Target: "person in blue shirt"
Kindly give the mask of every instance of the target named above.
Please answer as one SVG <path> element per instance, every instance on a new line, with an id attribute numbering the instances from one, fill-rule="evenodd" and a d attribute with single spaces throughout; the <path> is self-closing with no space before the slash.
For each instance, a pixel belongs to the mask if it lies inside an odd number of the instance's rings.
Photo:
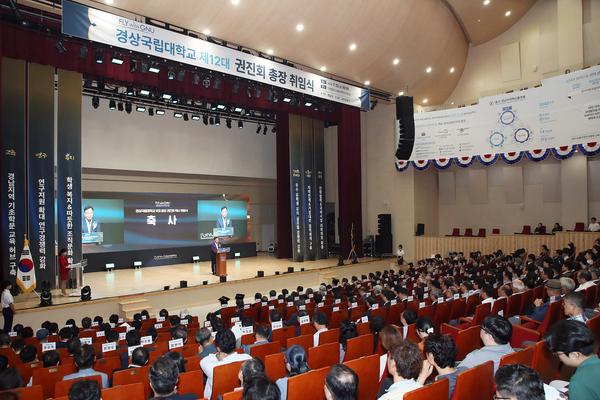
<path id="1" fill-rule="evenodd" d="M 75 364 L 78 368 L 78 372 L 77 372 L 63 376 L 63 380 L 67 380 L 97 375 L 101 375 L 102 387 L 105 388 L 109 387 L 108 375 L 99 371 L 95 371 L 93 368 L 96 358 L 94 348 L 88 344 L 80 346 L 82 347 L 75 353 L 74 358 Z"/>
<path id="2" fill-rule="evenodd" d="M 560 280 L 554 279 L 549 279 L 545 284 L 549 299 L 546 303 L 541 299 L 535 299 L 534 302 L 535 307 L 528 313 L 530 317 L 540 322 L 544 320 L 547 311 L 550 304 L 561 299 L 561 285 Z"/>

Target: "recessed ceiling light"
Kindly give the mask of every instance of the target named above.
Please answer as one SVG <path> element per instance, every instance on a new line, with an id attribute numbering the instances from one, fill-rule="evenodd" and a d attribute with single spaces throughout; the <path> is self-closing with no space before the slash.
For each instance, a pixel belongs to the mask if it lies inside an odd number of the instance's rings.
<path id="1" fill-rule="evenodd" d="M 404 91 L 399 91 L 398 94 L 398 96 L 403 96 L 404 95 Z"/>
<path id="2" fill-rule="evenodd" d="M 455 68 L 453 67 L 451 67 L 449 71 L 450 73 L 454 73 L 455 72 Z"/>
<path id="3" fill-rule="evenodd" d="M 302 23 L 298 23 L 296 26 L 296 31 L 301 32 L 304 30 L 304 25 Z"/>
<path id="4" fill-rule="evenodd" d="M 432 72 L 432 67 L 430 66 L 428 66 L 425 71 L 425 72 L 429 74 L 430 73 Z"/>
<path id="5" fill-rule="evenodd" d="M 369 86 L 370 85 L 370 81 L 369 80 L 365 80 L 367 81 L 364 81 L 364 85 Z"/>
<path id="6" fill-rule="evenodd" d="M 512 13 L 511 10 L 507 10 L 509 11 L 506 11 L 504 15 L 506 16 L 504 17 L 509 17 L 511 14 Z"/>
<path id="7" fill-rule="evenodd" d="M 400 59 L 399 58 L 395 58 L 393 61 L 393 65 L 398 65 L 400 63 Z"/>
<path id="8" fill-rule="evenodd" d="M 484 0 L 483 3 L 484 6 L 486 6 L 490 4 L 491 0 Z"/>
<path id="9" fill-rule="evenodd" d="M 112 5 L 114 2 L 114 0 L 105 0 L 105 4 Z"/>
<path id="10" fill-rule="evenodd" d="M 454 102 L 453 101 L 449 104 L 454 105 Z"/>
<path id="11" fill-rule="evenodd" d="M 266 52 L 268 55 L 273 55 L 274 53 L 273 49 L 267 49 Z"/>
<path id="12" fill-rule="evenodd" d="M 422 101 L 423 104 L 427 104 L 428 103 L 428 99 L 426 98 L 425 97 Z"/>
<path id="13" fill-rule="evenodd" d="M 241 0 L 231 0 L 231 4 L 235 6 L 239 5 L 240 1 Z"/>
<path id="14" fill-rule="evenodd" d="M 320 71 L 324 72 L 327 71 L 327 67 L 325 66 L 321 66 L 320 69 Z"/>
<path id="15" fill-rule="evenodd" d="M 203 34 L 207 36 L 211 35 L 211 30 L 207 28 L 208 29 L 204 29 L 203 32 Z"/>
<path id="16" fill-rule="evenodd" d="M 349 50 L 351 51 L 355 51 L 357 47 L 356 43 L 351 43 L 349 46 Z"/>
<path id="17" fill-rule="evenodd" d="M 481 19 L 477 19 L 477 22 L 480 23 L 481 21 Z"/>

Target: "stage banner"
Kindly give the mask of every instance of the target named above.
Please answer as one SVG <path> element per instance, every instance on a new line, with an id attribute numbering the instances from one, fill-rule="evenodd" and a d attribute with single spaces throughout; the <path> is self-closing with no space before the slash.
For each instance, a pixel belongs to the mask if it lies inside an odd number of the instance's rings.
<path id="1" fill-rule="evenodd" d="M 304 254 L 304 260 L 315 261 L 315 239 L 316 223 L 314 219 L 314 206 L 313 202 L 314 190 L 314 178 L 313 161 L 314 155 L 313 132 L 313 126 L 312 119 L 305 117 L 301 117 L 302 139 L 302 194 L 302 216 L 304 228 L 303 236 L 305 241 Z"/>
<path id="2" fill-rule="evenodd" d="M 290 189 L 292 232 L 293 262 L 299 262 L 304 261 L 305 247 L 306 245 L 304 233 L 305 229 L 304 224 L 303 212 L 304 206 L 303 202 L 304 198 L 303 194 L 302 145 L 302 128 L 301 117 L 289 114 L 289 133 Z"/>
<path id="3" fill-rule="evenodd" d="M 600 65 L 585 70 L 544 80 L 540 87 L 488 97 L 480 98 L 478 104 L 473 106 L 414 114 L 415 126 L 415 144 L 409 161 L 432 160 L 479 156 L 490 156 L 510 153 L 529 152 L 571 146 L 600 141 Z"/>
<path id="4" fill-rule="evenodd" d="M 129 19 L 67 0 L 62 1 L 62 33 L 116 47 L 211 70 L 301 93 L 367 110 L 369 106 L 369 94 L 368 90 L 250 54 L 228 47 Z"/>
<path id="5" fill-rule="evenodd" d="M 323 122 L 318 120 L 312 120 L 313 126 L 313 189 L 313 217 L 315 232 L 315 258 L 320 259 L 327 258 L 328 254 L 326 236 L 325 195 L 324 160 L 324 129 Z"/>
<path id="6" fill-rule="evenodd" d="M 81 94 L 82 77 L 79 73 L 63 70 L 58 70 L 58 113 L 57 118 L 58 122 L 57 141 L 57 197 L 58 219 L 57 223 L 58 235 L 58 248 L 67 248 L 67 256 L 70 263 L 77 263 L 81 261 L 82 256 L 81 239 L 82 241 L 81 200 Z"/>
<path id="7" fill-rule="evenodd" d="M 2 175 L 0 184 L 1 206 L 1 219 L 2 279 L 11 281 L 14 285 L 16 281 L 18 258 L 22 250 L 23 239 L 26 231 L 26 201 L 25 196 L 26 186 L 25 159 L 26 155 L 25 146 L 26 127 L 25 114 L 25 89 L 26 85 L 25 62 L 2 57 L 0 89 L 1 107 L 0 107 Z"/>
<path id="8" fill-rule="evenodd" d="M 38 282 L 48 281 L 51 286 L 55 286 L 56 277 L 54 189 L 54 67 L 30 63 L 28 67 L 27 95 L 28 105 L 28 198 L 30 251 Z"/>

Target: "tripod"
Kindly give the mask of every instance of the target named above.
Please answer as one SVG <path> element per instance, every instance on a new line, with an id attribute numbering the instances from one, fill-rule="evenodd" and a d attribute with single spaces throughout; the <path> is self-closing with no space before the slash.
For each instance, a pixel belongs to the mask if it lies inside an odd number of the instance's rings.
<path id="1" fill-rule="evenodd" d="M 352 222 L 351 227 L 351 239 L 350 237 L 351 243 L 351 250 L 348 256 L 347 261 L 350 261 L 351 258 L 352 260 L 353 265 L 358 263 L 358 258 L 357 254 L 355 250 L 354 237 L 354 225 Z"/>

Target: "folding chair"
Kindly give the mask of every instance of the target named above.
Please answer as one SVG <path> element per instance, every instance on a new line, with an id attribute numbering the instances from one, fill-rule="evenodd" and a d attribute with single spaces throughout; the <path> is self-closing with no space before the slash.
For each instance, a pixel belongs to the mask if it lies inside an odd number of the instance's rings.
<path id="1" fill-rule="evenodd" d="M 267 343 L 254 346 L 250 348 L 250 354 L 253 358 L 257 358 L 264 363 L 264 359 L 266 355 L 271 354 L 277 353 L 281 350 L 279 342 L 274 342 L 270 343 Z"/>
<path id="2" fill-rule="evenodd" d="M 111 388 L 103 389 L 101 392 L 101 396 L 102 400 L 120 400 L 124 399 L 133 400 L 143 400 L 147 399 L 144 389 L 143 384 L 139 383 L 125 385 L 115 386 Z"/>
<path id="3" fill-rule="evenodd" d="M 149 382 L 149 368 L 147 365 L 146 367 L 136 368 L 132 368 L 124 370 L 113 372 L 113 386 L 125 385 L 137 383 L 141 383 L 144 388 L 145 397 L 147 398 L 151 395 L 151 390 Z"/>
<path id="4" fill-rule="evenodd" d="M 434 382 L 423 387 L 418 389 L 413 390 L 403 395 L 403 400 L 447 400 L 449 395 L 449 379 L 441 379 L 441 380 Z"/>
<path id="5" fill-rule="evenodd" d="M 179 379 L 178 383 L 177 388 L 178 393 L 182 394 L 186 394 L 191 393 L 197 396 L 198 400 L 204 397 L 204 389 L 203 372 L 200 370 L 196 370 L 194 371 L 184 372 L 179 375 Z"/>
<path id="6" fill-rule="evenodd" d="M 43 388 L 39 385 L 34 385 L 29 387 L 17 388 L 4 391 L 0 391 L 0 393 L 17 393 L 20 399 L 27 400 L 44 400 L 45 398 L 43 394 Z"/>
<path id="7" fill-rule="evenodd" d="M 297 345 L 302 346 L 306 353 L 310 347 L 313 347 L 314 343 L 312 335 L 302 335 L 300 336 L 295 337 L 291 338 L 288 338 L 286 344 L 286 348 L 289 348 L 294 345 Z"/>
<path id="8" fill-rule="evenodd" d="M 487 362 L 467 370 L 458 374 L 457 377 L 453 395 L 453 400 L 491 400 L 493 395 L 494 387 L 493 373 L 494 369 L 494 365 L 492 361 L 487 361 Z"/>
<path id="9" fill-rule="evenodd" d="M 531 367 L 533 359 L 534 351 L 534 346 L 531 346 L 516 352 L 501 357 L 500 362 L 500 366 L 506 365 L 517 364 L 522 364 Z"/>
<path id="10" fill-rule="evenodd" d="M 379 355 L 375 354 L 345 362 L 343 363 L 357 374 L 359 379 L 358 400 L 366 400 L 375 399 L 377 395 L 379 387 Z"/>
<path id="11" fill-rule="evenodd" d="M 308 397 L 312 400 L 324 400 L 324 388 L 325 380 L 330 368 L 326 367 L 327 368 L 315 369 L 305 373 L 288 378 L 287 400 L 306 400 Z"/>
<path id="12" fill-rule="evenodd" d="M 56 382 L 61 381 L 65 375 L 67 375 L 76 372 L 76 368 L 70 365 L 66 366 L 61 365 L 57 367 L 41 368 L 37 368 L 32 371 L 32 385 L 41 385 L 43 389 L 44 398 L 49 398 L 54 397 L 54 390 Z"/>
<path id="13" fill-rule="evenodd" d="M 346 347 L 346 351 L 344 357 L 344 362 L 356 359 L 373 354 L 373 350 L 374 338 L 372 334 L 366 334 L 368 335 L 363 335 L 353 338 L 347 340 Z"/>
<path id="14" fill-rule="evenodd" d="M 287 375 L 287 371 L 285 365 L 285 355 L 282 351 L 281 353 L 272 354 L 265 356 L 265 372 L 267 376 L 270 380 L 274 381 Z"/>
<path id="15" fill-rule="evenodd" d="M 100 375 L 94 375 L 92 376 L 86 377 L 66 380 L 60 381 L 55 384 L 55 397 L 67 396 L 70 389 L 72 385 L 76 382 L 86 380 L 93 380 L 97 382 L 100 388 L 102 388 L 102 380 Z"/>
<path id="16" fill-rule="evenodd" d="M 340 347 L 339 343 L 335 342 L 336 343 L 329 343 L 315 347 L 310 348 L 308 354 L 308 363 L 311 369 L 317 369 L 325 367 L 329 367 L 335 364 L 339 363 L 340 353 Z"/>
<path id="17" fill-rule="evenodd" d="M 211 400 L 216 400 L 218 396 L 231 391 L 239 386 L 238 374 L 242 364 L 242 361 L 216 366 L 213 372 L 213 385 L 212 389 Z"/>
<path id="18" fill-rule="evenodd" d="M 336 329 L 330 329 L 319 334 L 319 346 L 324 344 L 333 343 L 338 343 L 339 339 L 339 328 L 334 328 Z"/>

